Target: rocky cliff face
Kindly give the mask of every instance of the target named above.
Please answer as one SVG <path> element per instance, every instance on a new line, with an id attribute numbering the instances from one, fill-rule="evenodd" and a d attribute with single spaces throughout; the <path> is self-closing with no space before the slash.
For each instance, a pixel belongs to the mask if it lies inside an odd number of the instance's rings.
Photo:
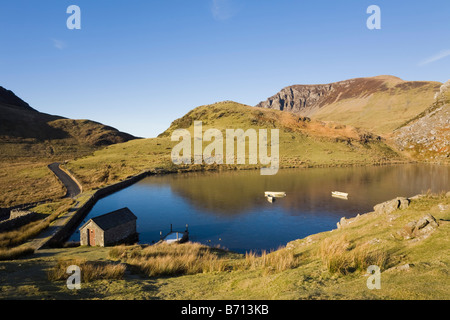
<path id="1" fill-rule="evenodd" d="M 280 92 L 264 101 L 259 103 L 256 107 L 268 108 L 297 113 L 301 115 L 308 116 L 313 115 L 321 108 L 329 104 L 335 103 L 342 100 L 354 98 L 363 98 L 368 96 L 375 92 L 389 90 L 382 77 L 375 77 L 373 78 L 360 78 L 347 80 L 329 84 L 309 85 L 295 85 L 284 88 Z M 401 80 L 393 76 L 392 79 L 396 79 Z"/>
<path id="2" fill-rule="evenodd" d="M 436 162 L 450 162 L 450 80 L 440 87 L 440 91 L 436 94 L 434 103 L 425 111 L 409 121 L 403 126 L 394 132 L 394 141 L 400 149 L 409 152 L 412 156 L 421 160 L 426 160 Z"/>
<path id="3" fill-rule="evenodd" d="M 435 94 L 442 84 L 438 82 L 416 81 L 406 81 L 393 76 L 378 76 L 367 78 L 357 78 L 328 84 L 310 85 L 296 85 L 287 87 L 265 101 L 259 103 L 256 107 L 267 108 L 296 113 L 301 116 L 311 117 L 323 121 L 332 121 L 365 129 L 380 134 L 389 134 L 400 125 L 426 109 L 432 103 Z"/>

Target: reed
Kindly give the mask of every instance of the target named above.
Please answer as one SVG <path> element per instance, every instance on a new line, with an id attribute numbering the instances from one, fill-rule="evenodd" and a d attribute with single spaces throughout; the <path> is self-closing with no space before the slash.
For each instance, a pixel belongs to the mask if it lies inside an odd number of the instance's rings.
<path id="1" fill-rule="evenodd" d="M 259 255 L 256 253 L 251 251 L 246 253 L 244 258 L 241 263 L 236 265 L 235 268 L 237 270 L 262 270 L 266 273 L 276 272 L 280 272 L 298 267 L 300 264 L 300 258 L 295 255 L 292 251 L 285 248 L 280 247 L 276 251 L 270 252 L 263 250 Z"/>
<path id="2" fill-rule="evenodd" d="M 120 264 L 108 262 L 92 261 L 88 261 L 85 259 L 67 259 L 63 260 L 58 260 L 57 264 L 52 268 L 48 271 L 47 275 L 49 280 L 53 281 L 66 280 L 70 275 L 66 272 L 68 267 L 72 265 L 75 265 L 79 267 L 81 272 L 81 277 L 83 282 L 89 282 L 97 280 L 108 279 L 112 279 L 117 280 L 122 279 L 126 270 L 126 266 L 124 264 Z"/>
<path id="3" fill-rule="evenodd" d="M 0 261 L 9 260 L 14 260 L 25 256 L 34 253 L 34 248 L 27 246 L 19 246 L 21 247 L 8 248 L 4 248 L 0 249 Z"/>
<path id="4" fill-rule="evenodd" d="M 336 239 L 332 238 L 324 239 L 319 248 L 319 254 L 321 259 L 327 270 L 331 273 L 338 273 L 344 275 L 357 271 L 365 271 L 369 265 L 376 265 L 382 269 L 384 269 L 387 263 L 389 257 L 388 253 L 379 249 L 374 249 L 368 244 L 362 244 L 358 246 L 348 241 L 346 237 L 344 236 Z"/>
<path id="5" fill-rule="evenodd" d="M 171 276 L 222 271 L 226 270 L 227 265 L 224 259 L 219 258 L 217 254 L 213 252 L 214 249 L 197 243 L 179 244 L 170 244 L 163 243 L 149 246 L 117 246 L 112 248 L 109 253 L 111 258 L 119 258 L 131 266 L 139 272 L 151 277 L 162 276 Z"/>

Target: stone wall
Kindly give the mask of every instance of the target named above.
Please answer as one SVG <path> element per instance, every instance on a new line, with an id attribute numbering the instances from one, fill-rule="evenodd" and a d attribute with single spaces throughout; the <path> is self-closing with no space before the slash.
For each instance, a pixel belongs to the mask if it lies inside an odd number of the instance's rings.
<path id="1" fill-rule="evenodd" d="M 39 214 L 38 214 L 34 212 L 20 212 L 22 213 L 18 215 L 13 218 L 10 218 L 6 220 L 0 222 L 0 232 L 10 231 L 11 230 L 19 228 L 31 222 L 35 221 L 39 219 Z"/>
<path id="2" fill-rule="evenodd" d="M 83 227 L 84 228 L 80 230 L 80 245 L 89 245 L 90 239 L 89 239 L 87 234 L 88 230 L 94 230 L 95 240 L 94 242 L 96 246 L 104 246 L 104 231 L 97 226 L 96 224 L 91 221 L 91 222 Z"/>
<path id="3" fill-rule="evenodd" d="M 106 196 L 129 186 L 152 174 L 158 174 L 154 171 L 145 171 L 140 174 L 131 177 L 125 180 L 112 185 L 110 185 L 98 190 L 83 204 L 75 211 L 73 215 L 68 222 L 57 231 L 46 243 L 42 244 L 41 248 L 51 246 L 57 246 L 65 242 L 73 233 L 88 213 L 98 200 Z"/>
<path id="4" fill-rule="evenodd" d="M 0 221 L 1 221 L 9 219 L 10 214 L 10 210 L 6 208 L 0 208 Z"/>
<path id="5" fill-rule="evenodd" d="M 136 220 L 134 220 L 111 229 L 105 231 L 104 240 L 104 244 L 107 245 L 111 245 L 119 243 L 124 240 L 127 239 L 136 234 Z"/>

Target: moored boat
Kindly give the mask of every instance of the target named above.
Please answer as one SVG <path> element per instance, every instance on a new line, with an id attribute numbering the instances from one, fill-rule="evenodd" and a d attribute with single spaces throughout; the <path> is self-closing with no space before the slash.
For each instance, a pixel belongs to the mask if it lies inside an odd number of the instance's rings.
<path id="1" fill-rule="evenodd" d="M 266 197 L 270 196 L 273 197 L 277 198 L 281 197 L 285 197 L 286 195 L 286 193 L 284 192 L 278 192 L 266 191 L 265 194 Z"/>
<path id="2" fill-rule="evenodd" d="M 346 198 L 348 197 L 348 193 L 341 192 L 337 191 L 333 191 L 332 194 L 333 197 Z"/>

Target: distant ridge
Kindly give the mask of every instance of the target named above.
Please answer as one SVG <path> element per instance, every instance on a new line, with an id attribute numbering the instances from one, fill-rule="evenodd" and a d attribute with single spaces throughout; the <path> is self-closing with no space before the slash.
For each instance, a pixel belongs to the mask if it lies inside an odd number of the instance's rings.
<path id="1" fill-rule="evenodd" d="M 281 91 L 256 105 L 256 107 L 272 109 L 295 113 L 302 116 L 312 117 L 319 120 L 334 121 L 366 129 L 374 132 L 383 134 L 390 133 L 402 123 L 426 109 L 433 100 L 434 96 L 439 90 L 441 83 L 425 81 L 405 81 L 397 77 L 388 75 L 351 79 L 328 84 L 296 85 L 285 87 Z"/>
<path id="2" fill-rule="evenodd" d="M 29 104 L 24 101 L 15 95 L 12 91 L 8 90 L 1 86 L 0 87 L 0 105 L 7 105 L 25 109 L 36 111 L 36 110 L 30 107 Z"/>
<path id="3" fill-rule="evenodd" d="M 62 155 L 83 155 L 103 146 L 129 141 L 137 138 L 127 133 L 121 132 L 114 128 L 89 120 L 74 120 L 55 115 L 42 113 L 32 108 L 29 104 L 18 97 L 10 90 L 0 87 L 0 158 L 31 157 L 44 157 Z"/>

